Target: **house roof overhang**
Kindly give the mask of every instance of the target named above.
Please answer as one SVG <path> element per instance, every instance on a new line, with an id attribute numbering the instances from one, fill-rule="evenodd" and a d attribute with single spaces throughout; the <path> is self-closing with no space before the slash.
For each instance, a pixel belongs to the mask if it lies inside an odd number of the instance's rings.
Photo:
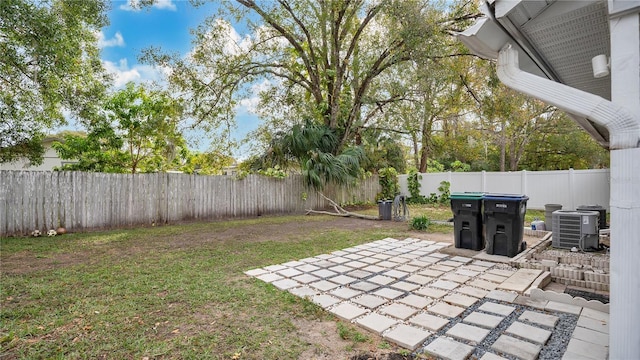
<path id="1" fill-rule="evenodd" d="M 605 0 L 561 1 L 553 0 L 485 0 L 482 5 L 484 16 L 462 33 L 458 34 L 458 38 L 476 55 L 489 59 L 497 59 L 499 51 L 507 44 L 511 44 L 518 52 L 520 68 L 526 72 L 561 83 L 611 101 L 611 76 L 594 78 L 591 61 L 597 55 L 610 56 L 609 3 Z M 568 113 L 573 119 L 604 147 L 608 147 L 610 134 L 607 128 L 579 115 Z M 628 6 L 617 11 L 629 11 Z"/>

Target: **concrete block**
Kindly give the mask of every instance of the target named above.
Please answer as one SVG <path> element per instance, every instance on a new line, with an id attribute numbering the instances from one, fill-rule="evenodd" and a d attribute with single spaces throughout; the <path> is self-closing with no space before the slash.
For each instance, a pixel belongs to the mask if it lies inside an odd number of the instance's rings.
<path id="1" fill-rule="evenodd" d="M 379 311 L 384 314 L 388 315 L 401 320 L 405 320 L 414 315 L 418 310 L 412 307 L 399 303 L 392 303 L 392 304 L 382 308 Z"/>
<path id="2" fill-rule="evenodd" d="M 405 292 L 399 291 L 393 289 L 387 288 L 383 288 L 371 293 L 374 295 L 380 296 L 391 300 L 395 299 L 401 296 L 405 295 Z"/>
<path id="3" fill-rule="evenodd" d="M 389 284 L 389 288 L 390 287 L 403 291 L 408 292 L 414 291 L 420 287 L 420 285 L 408 282 L 402 281 L 397 281 L 399 282 Z"/>
<path id="4" fill-rule="evenodd" d="M 289 292 L 294 295 L 303 298 L 309 297 L 309 298 L 315 295 L 319 294 L 319 290 L 313 289 L 309 287 L 303 286 L 304 287 L 299 287 L 288 289 Z"/>
<path id="5" fill-rule="evenodd" d="M 433 270 L 441 271 L 444 273 L 452 271 L 456 269 L 456 268 L 451 266 L 441 265 L 439 262 L 438 264 L 432 265 L 429 268 Z"/>
<path id="6" fill-rule="evenodd" d="M 513 275 L 517 270 L 497 269 L 490 269 L 492 270 L 488 270 L 487 273 L 496 275 L 504 277 L 508 277 L 507 278 Z"/>
<path id="7" fill-rule="evenodd" d="M 356 269 L 364 268 L 365 267 L 370 265 L 366 263 L 359 261 L 350 261 L 343 264 L 343 265 Z"/>
<path id="8" fill-rule="evenodd" d="M 356 323 L 361 326 L 368 330 L 372 331 L 380 335 L 385 331 L 391 327 L 398 323 L 395 319 L 375 313 L 371 313 L 356 320 Z"/>
<path id="9" fill-rule="evenodd" d="M 450 260 L 453 261 L 459 262 L 465 264 L 471 263 L 470 262 L 474 259 L 470 258 L 461 256 L 453 256 L 455 257 L 451 257 Z"/>
<path id="10" fill-rule="evenodd" d="M 442 280 L 454 282 L 460 284 L 462 284 L 466 282 L 471 279 L 469 276 L 461 275 L 454 272 L 451 272 L 446 274 L 441 277 Z"/>
<path id="11" fill-rule="evenodd" d="M 433 281 L 434 278 L 417 274 L 415 274 L 406 278 L 405 281 L 414 283 L 422 286 L 427 284 L 432 281 Z"/>
<path id="12" fill-rule="evenodd" d="M 364 257 L 363 255 L 360 255 L 356 253 L 350 253 L 352 254 L 344 255 L 344 257 L 349 259 L 352 260 L 358 260 Z"/>
<path id="13" fill-rule="evenodd" d="M 572 338 L 569 342 L 566 352 L 572 353 L 582 357 L 583 359 L 602 360 L 606 360 L 608 357 L 608 347 L 592 343 L 587 342 L 576 338 Z"/>
<path id="14" fill-rule="evenodd" d="M 271 265 L 264 268 L 264 269 L 270 272 L 275 272 L 287 269 L 287 267 L 282 265 Z"/>
<path id="15" fill-rule="evenodd" d="M 323 294 L 321 295 L 317 295 L 312 297 L 311 300 L 313 302 L 325 309 L 334 305 L 340 302 L 342 300 L 338 298 L 330 295 Z"/>
<path id="16" fill-rule="evenodd" d="M 338 275 L 338 273 L 325 269 L 321 269 L 310 273 L 313 275 L 323 279 L 331 277 Z"/>
<path id="17" fill-rule="evenodd" d="M 457 323 L 446 332 L 446 335 L 477 344 L 481 343 L 484 339 L 490 332 L 490 330 L 462 323 Z"/>
<path id="18" fill-rule="evenodd" d="M 467 285 L 456 288 L 456 292 L 477 298 L 484 298 L 488 293 L 488 291 L 477 288 L 470 286 L 465 286 Z"/>
<path id="19" fill-rule="evenodd" d="M 367 313 L 369 311 L 349 303 L 342 303 L 330 309 L 330 312 L 339 317 L 345 320 L 350 321 Z"/>
<path id="20" fill-rule="evenodd" d="M 499 285 L 496 283 L 479 279 L 475 279 L 466 284 L 469 285 L 480 288 L 486 290 L 494 290 Z"/>
<path id="21" fill-rule="evenodd" d="M 548 340 L 552 333 L 550 331 L 534 326 L 529 325 L 516 321 L 510 325 L 505 332 L 505 333 L 519 337 L 541 345 L 544 345 Z"/>
<path id="22" fill-rule="evenodd" d="M 430 354 L 431 354 L 447 360 L 463 360 L 468 358 L 470 354 L 474 351 L 474 347 L 464 344 L 458 342 L 444 337 L 438 337 L 424 348 Z"/>
<path id="23" fill-rule="evenodd" d="M 456 274 L 469 277 L 470 278 L 480 275 L 481 272 L 468 269 L 464 268 L 457 268 L 459 269 L 455 270 L 455 274 Z"/>
<path id="24" fill-rule="evenodd" d="M 436 316 L 426 313 L 421 313 L 409 319 L 409 323 L 428 329 L 434 332 L 438 331 L 442 328 L 449 323 L 449 320 Z"/>
<path id="25" fill-rule="evenodd" d="M 504 320 L 504 316 L 492 315 L 483 313 L 475 311 L 463 319 L 463 322 L 476 325 L 482 327 L 492 329 L 496 327 Z"/>
<path id="26" fill-rule="evenodd" d="M 549 311 L 553 311 L 569 313 L 577 315 L 579 315 L 582 310 L 582 307 L 574 305 L 559 302 L 553 301 L 549 301 L 545 307 L 545 310 Z"/>
<path id="27" fill-rule="evenodd" d="M 353 260 L 351 260 L 345 257 L 340 256 L 336 256 L 331 258 L 325 259 L 335 264 L 344 264 Z"/>
<path id="28" fill-rule="evenodd" d="M 340 287 L 331 291 L 329 294 L 346 300 L 362 294 L 364 292 L 344 287 Z"/>
<path id="29" fill-rule="evenodd" d="M 583 341 L 600 345 L 608 347 L 609 345 L 609 335 L 593 330 L 577 326 L 573 332 L 572 337 Z"/>
<path id="30" fill-rule="evenodd" d="M 482 360 L 507 360 L 506 358 L 499 356 L 489 352 L 485 352 L 485 354 L 479 359 Z"/>
<path id="31" fill-rule="evenodd" d="M 249 276 L 254 277 L 261 275 L 263 275 L 269 273 L 269 271 L 260 268 L 254 269 L 246 271 L 243 273 Z"/>
<path id="32" fill-rule="evenodd" d="M 342 265 L 337 265 L 327 269 L 327 270 L 332 271 L 333 271 L 339 274 L 342 274 L 353 271 L 355 270 L 353 268 Z"/>
<path id="33" fill-rule="evenodd" d="M 443 297 L 443 300 L 453 305 L 458 305 L 464 307 L 469 307 L 476 303 L 479 300 L 476 298 L 456 293 L 452 293 Z"/>
<path id="34" fill-rule="evenodd" d="M 411 294 L 401 299 L 397 300 L 398 302 L 411 306 L 415 308 L 422 309 L 433 302 L 431 299 L 413 294 Z"/>
<path id="35" fill-rule="evenodd" d="M 440 302 L 430 306 L 426 310 L 432 313 L 444 316 L 444 317 L 453 318 L 458 316 L 464 312 L 465 308 L 460 307 L 448 304 L 444 302 Z"/>
<path id="36" fill-rule="evenodd" d="M 375 264 L 381 261 L 382 260 L 372 257 L 366 257 L 362 258 L 358 261 L 371 265 Z"/>
<path id="37" fill-rule="evenodd" d="M 273 273 L 265 273 L 267 274 L 263 274 L 256 277 L 258 279 L 268 283 L 271 283 L 278 280 L 283 279 L 283 277 L 277 274 Z"/>
<path id="38" fill-rule="evenodd" d="M 327 279 L 328 280 L 332 282 L 336 283 L 340 285 L 346 285 L 353 282 L 357 281 L 357 279 L 346 275 L 340 275 Z"/>
<path id="39" fill-rule="evenodd" d="M 441 276 L 444 272 L 432 269 L 424 269 L 417 274 L 422 275 L 427 277 L 436 278 L 437 278 Z"/>
<path id="40" fill-rule="evenodd" d="M 535 299 L 528 296 L 518 295 L 514 301 L 512 302 L 515 304 L 523 305 L 532 307 L 537 309 L 544 310 L 548 302 L 547 300 L 541 299 Z"/>
<path id="41" fill-rule="evenodd" d="M 368 277 L 372 275 L 370 272 L 362 270 L 354 270 L 345 274 L 345 275 L 353 277 L 357 279 L 363 279 Z"/>
<path id="42" fill-rule="evenodd" d="M 381 275 L 388 277 L 394 278 L 395 279 L 399 279 L 405 277 L 409 275 L 409 273 L 403 271 L 399 271 L 399 270 L 394 269 L 382 273 Z"/>
<path id="43" fill-rule="evenodd" d="M 288 278 L 291 278 L 302 274 L 302 272 L 293 268 L 286 268 L 286 269 L 278 271 L 277 272 L 278 274 Z"/>
<path id="44" fill-rule="evenodd" d="M 491 347 L 494 351 L 511 355 L 523 360 L 536 360 L 542 348 L 540 345 L 517 339 L 507 335 L 501 335 L 494 343 Z"/>
<path id="45" fill-rule="evenodd" d="M 350 284 L 349 287 L 354 289 L 359 290 L 366 292 L 370 292 L 380 287 L 380 285 L 368 282 L 369 281 L 360 281 L 362 282 L 358 282 Z"/>
<path id="46" fill-rule="evenodd" d="M 520 269 L 506 280 L 500 284 L 497 288 L 500 289 L 518 292 L 521 295 L 533 282 L 536 278 L 542 274 L 542 270 L 524 269 Z"/>
<path id="47" fill-rule="evenodd" d="M 443 290 L 441 289 L 437 289 L 430 287 L 425 287 L 418 289 L 420 290 L 415 291 L 416 294 L 426 296 L 435 299 L 439 299 L 448 294 L 448 291 Z"/>
<path id="48" fill-rule="evenodd" d="M 275 280 L 277 281 L 272 282 L 272 285 L 276 286 L 278 289 L 283 290 L 288 290 L 288 289 L 300 286 L 301 284 L 294 280 L 284 278 L 286 279 Z"/>
<path id="49" fill-rule="evenodd" d="M 321 291 L 329 291 L 336 288 L 341 286 L 337 284 L 326 280 L 322 280 L 312 283 L 308 285 L 310 286 L 317 289 Z"/>
<path id="50" fill-rule="evenodd" d="M 432 287 L 447 290 L 452 290 L 459 286 L 459 284 L 451 281 L 441 280 L 437 280 L 430 284 L 430 287 Z"/>
<path id="51" fill-rule="evenodd" d="M 360 297 L 353 299 L 352 298 L 352 302 L 365 307 L 369 309 L 374 309 L 388 302 L 388 300 L 386 299 L 371 295 L 367 294 Z"/>
<path id="52" fill-rule="evenodd" d="M 507 302 L 512 302 L 517 298 L 518 294 L 516 293 L 506 291 L 498 290 L 492 290 L 484 297 L 491 299 Z"/>
<path id="53" fill-rule="evenodd" d="M 311 272 L 315 271 L 320 270 L 320 267 L 310 264 L 304 264 L 306 265 L 298 266 L 297 269 L 304 272 Z"/>
<path id="54" fill-rule="evenodd" d="M 557 316 L 535 312 L 533 311 L 527 310 L 522 313 L 518 319 L 523 321 L 527 321 L 532 323 L 550 328 L 554 328 L 556 324 L 559 319 Z"/>
<path id="55" fill-rule="evenodd" d="M 411 326 L 401 324 L 384 334 L 384 338 L 397 344 L 413 351 L 421 345 L 431 334 L 429 331 L 424 330 Z"/>
<path id="56" fill-rule="evenodd" d="M 581 313 L 580 315 L 586 317 L 604 322 L 609 322 L 609 313 L 607 313 L 588 308 L 585 307 Z"/>
<path id="57" fill-rule="evenodd" d="M 395 279 L 394 278 L 381 275 L 377 275 L 373 277 L 368 279 L 367 281 L 380 285 L 386 285 L 395 281 Z"/>
<path id="58" fill-rule="evenodd" d="M 389 261 L 394 257 L 391 257 L 387 260 L 385 260 L 378 263 L 376 265 L 380 267 L 384 268 L 387 270 L 394 268 L 399 265 L 397 262 Z"/>
<path id="59" fill-rule="evenodd" d="M 609 334 L 609 323 L 608 319 L 604 320 L 598 320 L 587 317 L 581 314 L 578 320 L 577 325 L 578 326 L 589 329 L 600 332 L 604 334 Z"/>
<path id="60" fill-rule="evenodd" d="M 509 315 L 516 309 L 514 306 L 510 306 L 488 302 L 483 303 L 478 309 L 479 310 L 487 312 L 504 316 L 508 316 Z"/>
<path id="61" fill-rule="evenodd" d="M 396 270 L 410 274 L 415 272 L 421 270 L 421 267 L 419 267 L 407 264 L 405 264 L 400 266 L 396 269 Z"/>

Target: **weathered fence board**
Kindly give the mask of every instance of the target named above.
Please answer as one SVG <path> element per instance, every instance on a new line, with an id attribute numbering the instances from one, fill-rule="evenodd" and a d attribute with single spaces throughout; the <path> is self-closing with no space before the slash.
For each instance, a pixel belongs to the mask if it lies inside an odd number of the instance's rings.
<path id="1" fill-rule="evenodd" d="M 292 175 L 280 180 L 252 174 L 241 180 L 230 176 L 203 176 L 180 174 L 115 174 L 71 172 L 0 171 L 0 236 L 26 235 L 35 229 L 45 230 L 62 226 L 73 232 L 87 229 L 116 228 L 143 225 L 174 223 L 179 221 L 251 217 L 269 214 L 303 213 L 308 208 L 318 209 L 328 207 L 328 202 L 314 191 L 305 187 L 301 175 Z M 373 202 L 379 190 L 378 177 L 372 177 L 353 187 L 329 187 L 324 190 L 326 195 L 340 203 Z"/>

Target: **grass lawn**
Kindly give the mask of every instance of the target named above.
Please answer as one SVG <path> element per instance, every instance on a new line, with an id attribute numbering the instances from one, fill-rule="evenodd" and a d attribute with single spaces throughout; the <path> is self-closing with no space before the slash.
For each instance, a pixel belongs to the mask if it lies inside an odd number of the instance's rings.
<path id="1" fill-rule="evenodd" d="M 64 358 L 161 359 L 209 358 L 214 359 L 295 359 L 314 345 L 300 337 L 299 322 L 339 322 L 313 304 L 243 274 L 246 270 L 308 257 L 387 237 L 404 238 L 414 235 L 405 224 L 323 216 L 284 216 L 251 219 L 64 235 L 50 238 L 0 238 L 0 359 Z M 342 324 L 333 328 L 343 339 L 352 340 L 354 346 L 372 341 L 367 336 L 354 334 L 351 325 Z"/>

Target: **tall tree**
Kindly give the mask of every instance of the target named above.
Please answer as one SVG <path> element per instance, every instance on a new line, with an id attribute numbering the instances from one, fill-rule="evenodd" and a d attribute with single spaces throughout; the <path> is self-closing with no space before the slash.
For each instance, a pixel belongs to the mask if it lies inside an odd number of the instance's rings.
<path id="1" fill-rule="evenodd" d="M 171 83 L 189 96 L 191 114 L 200 122 L 218 126 L 230 121 L 234 107 L 248 93 L 250 84 L 264 84 L 262 105 L 277 115 L 286 114 L 289 118 L 278 118 L 288 126 L 284 129 L 290 132 L 291 126 L 309 119 L 334 131 L 338 139 L 330 153 L 337 155 L 352 142 L 359 130 L 366 125 L 373 113 L 399 99 L 398 94 L 382 91 L 372 91 L 382 75 L 399 65 L 420 57 L 451 55 L 450 49 L 430 46 L 431 37 L 445 33 L 458 23 L 475 17 L 460 11 L 445 13 L 426 0 L 384 0 L 373 2 L 362 0 L 328 0 L 322 1 L 288 0 L 266 1 L 238 0 L 224 2 L 220 13 L 205 21 L 195 32 L 195 48 L 189 57 L 170 56 L 153 49 L 146 53 L 145 60 L 172 68 Z M 231 25 L 232 19 L 246 21 L 250 33 L 243 37 L 233 33 Z"/>
<path id="2" fill-rule="evenodd" d="M 107 6 L 105 0 L 43 0 L 39 1 L 23 0 L 1 0 L 0 8 L 0 162 L 10 162 L 24 157 L 36 164 L 41 163 L 44 151 L 41 141 L 47 128 L 65 123 L 65 113 L 81 118 L 91 118 L 96 111 L 95 105 L 101 97 L 109 80 L 100 63 L 96 32 L 107 23 L 105 12 Z"/>
<path id="3" fill-rule="evenodd" d="M 146 89 L 143 85 L 137 86 L 129 82 L 125 88 L 114 93 L 105 103 L 105 110 L 101 121 L 96 121 L 90 125 L 89 134 L 86 138 L 75 136 L 66 136 L 64 142 L 56 144 L 56 149 L 63 159 L 77 159 L 80 163 L 68 165 L 67 169 L 94 171 L 125 172 L 129 173 L 171 170 L 181 166 L 180 158 L 185 158 L 188 154 L 186 143 L 180 131 L 179 126 L 182 119 L 182 108 L 180 102 L 171 98 L 166 92 Z"/>

